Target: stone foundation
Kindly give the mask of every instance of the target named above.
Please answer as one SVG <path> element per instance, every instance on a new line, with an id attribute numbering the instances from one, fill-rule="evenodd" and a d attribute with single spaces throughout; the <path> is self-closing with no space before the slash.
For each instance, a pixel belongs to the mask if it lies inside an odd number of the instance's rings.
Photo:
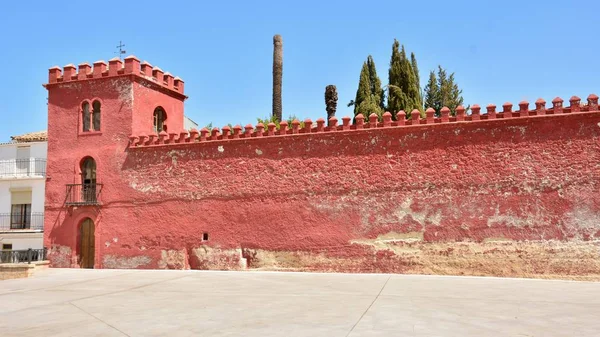
<path id="1" fill-rule="evenodd" d="M 21 278 L 26 278 L 31 276 L 35 271 L 40 269 L 44 269 L 48 267 L 49 263 L 48 261 L 42 261 L 29 264 L 25 263 L 4 264 L 0 264 L 0 280 L 14 279 Z"/>

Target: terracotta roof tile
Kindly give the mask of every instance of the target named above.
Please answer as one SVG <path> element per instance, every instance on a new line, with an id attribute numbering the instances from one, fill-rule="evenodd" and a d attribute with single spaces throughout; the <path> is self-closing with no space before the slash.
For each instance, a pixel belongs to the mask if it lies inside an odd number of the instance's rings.
<path id="1" fill-rule="evenodd" d="M 43 130 L 45 131 L 33 132 L 15 136 L 11 136 L 12 141 L 15 142 L 19 143 L 32 142 L 43 141 L 47 141 L 47 131 Z"/>

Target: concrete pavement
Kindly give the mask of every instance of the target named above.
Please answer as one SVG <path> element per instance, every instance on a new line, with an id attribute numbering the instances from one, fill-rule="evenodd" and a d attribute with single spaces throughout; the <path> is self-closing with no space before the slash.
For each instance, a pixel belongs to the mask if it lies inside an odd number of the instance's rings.
<path id="1" fill-rule="evenodd" d="M 306 336 L 600 336 L 600 283 L 517 279 L 396 275 L 250 272 L 105 270 L 50 269 L 37 272 L 32 278 L 0 281 L 0 336 Z"/>

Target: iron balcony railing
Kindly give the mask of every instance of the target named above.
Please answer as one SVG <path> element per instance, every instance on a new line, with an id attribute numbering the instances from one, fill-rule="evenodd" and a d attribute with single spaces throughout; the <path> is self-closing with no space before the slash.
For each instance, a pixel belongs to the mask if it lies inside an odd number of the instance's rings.
<path id="1" fill-rule="evenodd" d="M 38 158 L 28 158 L 24 159 L 16 159 L 0 160 L 0 178 L 6 178 L 37 177 L 44 177 L 46 174 L 46 159 Z"/>
<path id="2" fill-rule="evenodd" d="M 66 204 L 71 206 L 86 205 L 97 205 L 101 203 L 99 199 L 102 189 L 103 184 L 66 184 L 67 195 Z"/>
<path id="3" fill-rule="evenodd" d="M 46 260 L 47 251 L 46 247 L 42 249 L 13 250 L 6 250 L 0 251 L 0 263 L 29 263 L 38 261 L 42 261 Z"/>
<path id="4" fill-rule="evenodd" d="M 44 225 L 44 212 L 34 212 L 29 214 L 9 213 L 0 213 L 0 231 L 9 231 L 16 230 L 14 231 L 25 230 L 39 230 L 43 231 Z"/>

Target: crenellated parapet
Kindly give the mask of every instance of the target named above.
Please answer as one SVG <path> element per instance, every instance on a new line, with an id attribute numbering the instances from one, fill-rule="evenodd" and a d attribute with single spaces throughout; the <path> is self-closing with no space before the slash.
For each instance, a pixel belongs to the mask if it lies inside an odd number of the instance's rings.
<path id="1" fill-rule="evenodd" d="M 186 131 L 167 133 L 130 135 L 130 147 L 142 147 L 174 144 L 214 142 L 278 136 L 293 136 L 305 134 L 317 134 L 344 131 L 357 131 L 375 129 L 401 127 L 421 127 L 442 124 L 483 123 L 492 123 L 497 120 L 535 118 L 543 118 L 547 116 L 598 112 L 598 95 L 590 94 L 587 98 L 587 104 L 581 104 L 581 99 L 573 95 L 569 100 L 569 106 L 563 106 L 564 100 L 559 97 L 552 99 L 552 107 L 546 107 L 546 101 L 541 98 L 535 102 L 535 108 L 531 109 L 528 101 L 520 101 L 516 110 L 511 102 L 503 103 L 501 111 L 497 111 L 497 106 L 492 104 L 486 106 L 486 112 L 482 113 L 480 106 L 476 104 L 471 107 L 471 114 L 466 115 L 466 109 L 461 106 L 457 107 L 455 115 L 451 116 L 449 107 L 442 108 L 439 117 L 435 117 L 435 111 L 431 107 L 425 111 L 426 118 L 422 118 L 418 110 L 413 110 L 407 120 L 405 111 L 401 111 L 396 114 L 396 120 L 393 121 L 391 112 L 384 112 L 381 122 L 376 114 L 372 114 L 366 117 L 362 114 L 357 115 L 353 124 L 350 117 L 343 117 L 341 126 L 335 116 L 326 121 L 321 117 L 314 122 L 310 119 L 306 119 L 303 124 L 298 119 L 291 122 L 281 121 L 279 131 L 274 123 L 269 123 L 266 127 L 261 123 L 254 126 L 250 124 L 243 127 L 238 124 L 232 128 L 226 126 L 221 129 L 217 128 Z"/>
<path id="2" fill-rule="evenodd" d="M 184 81 L 180 78 L 174 76 L 158 67 L 154 67 L 146 61 L 142 62 L 136 57 L 131 55 L 122 60 L 116 57 L 106 62 L 102 60 L 97 61 L 91 66 L 87 63 L 82 63 L 77 66 L 71 64 L 65 65 L 62 69 L 56 66 L 49 69 L 48 85 L 63 83 L 115 77 L 122 76 L 135 76 L 143 78 L 164 88 L 178 93 L 184 95 Z"/>

